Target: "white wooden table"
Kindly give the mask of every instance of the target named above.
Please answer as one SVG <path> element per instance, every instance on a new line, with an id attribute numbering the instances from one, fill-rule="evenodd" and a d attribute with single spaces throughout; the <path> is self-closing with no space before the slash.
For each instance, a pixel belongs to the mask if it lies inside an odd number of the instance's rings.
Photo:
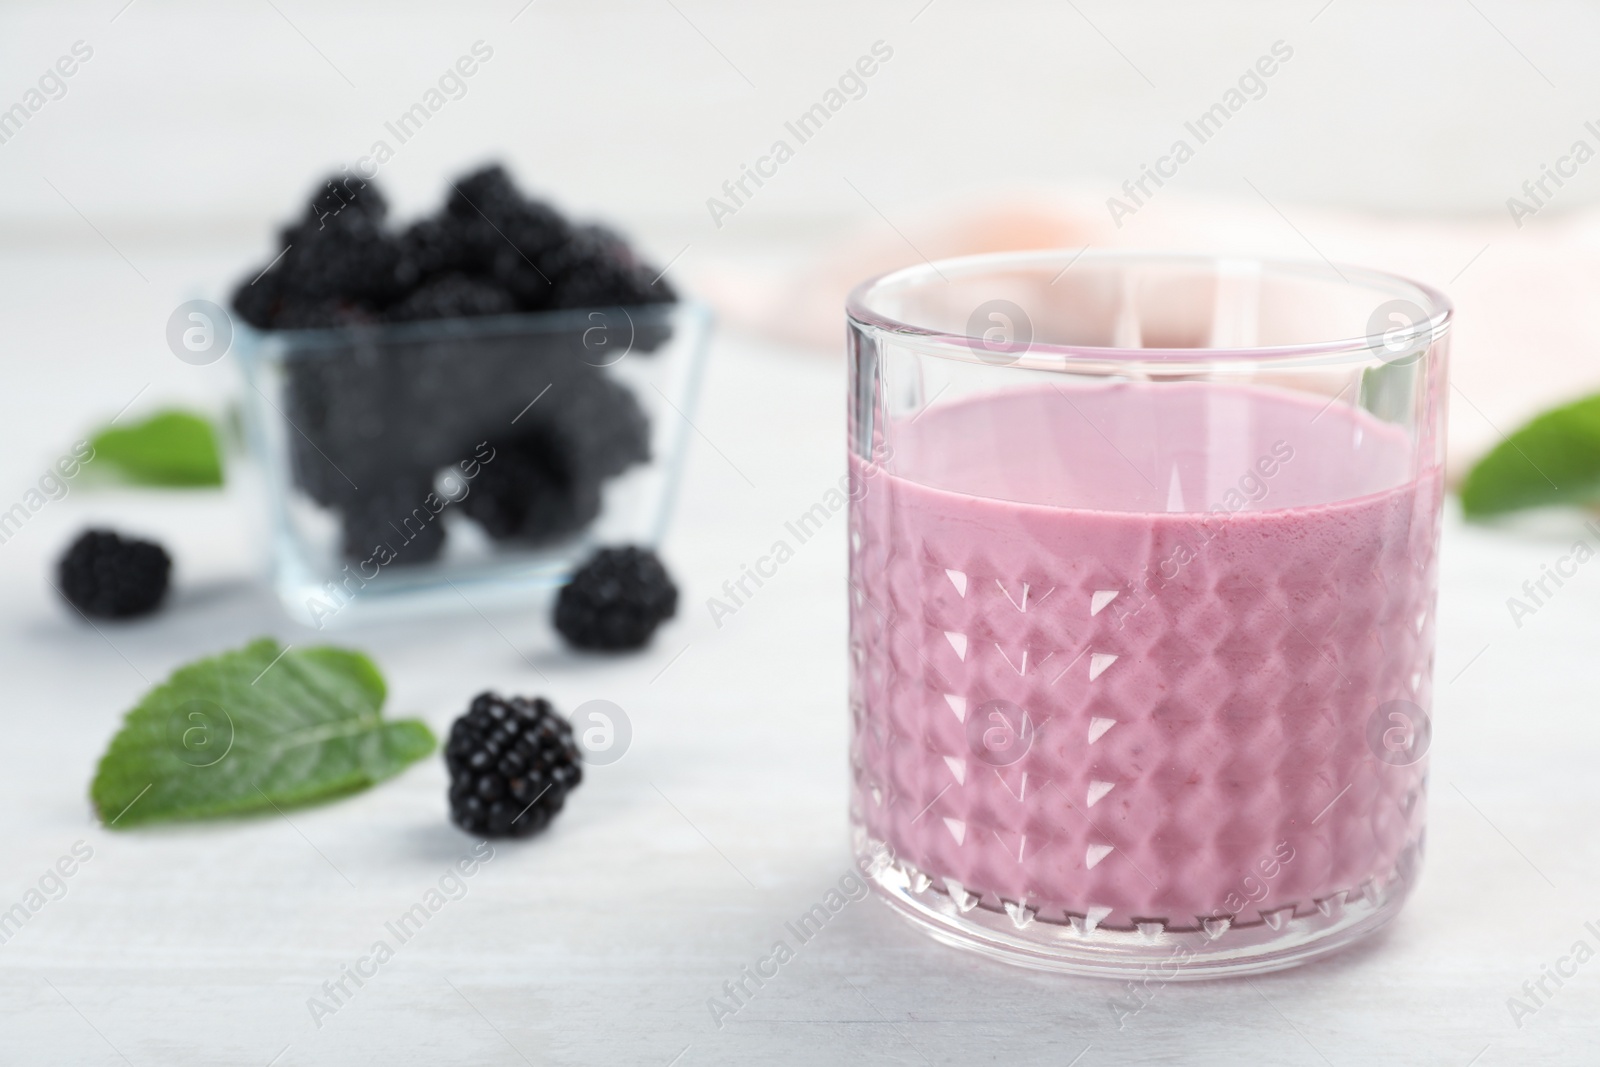
<path id="1" fill-rule="evenodd" d="M 221 493 L 87 492 L 46 505 L 0 552 L 0 677 L 6 682 L 0 764 L 0 910 L 20 900 L 74 845 L 93 854 L 0 950 L 0 1061 L 9 1064 L 488 1064 L 667 1063 L 1346 1064 L 1593 1063 L 1600 1040 L 1600 963 L 1587 963 L 1518 1029 L 1506 1001 L 1600 926 L 1600 848 L 1590 818 L 1600 805 L 1600 719 L 1594 704 L 1600 564 L 1583 570 L 1518 630 L 1503 603 L 1578 535 L 1577 521 L 1555 520 L 1517 534 L 1447 527 L 1428 857 L 1420 890 L 1389 933 L 1320 965 L 1254 980 L 1165 987 L 1120 1030 L 1109 1004 L 1117 986 L 1019 971 L 969 958 L 925 940 L 872 899 L 850 905 L 719 1029 L 707 1006 L 847 869 L 843 521 L 808 543 L 738 613 L 715 626 L 704 602 L 828 488 L 842 467 L 841 361 L 724 336 L 717 341 L 669 559 L 684 587 L 682 613 L 645 655 L 611 661 L 562 654 L 533 612 L 370 627 L 334 635 L 375 655 L 391 681 L 391 712 L 421 714 L 440 733 L 481 688 L 545 694 L 566 709 L 593 697 L 618 702 L 633 720 L 633 746 L 618 764 L 594 768 L 548 835 L 504 845 L 403 945 L 387 931 L 473 843 L 446 823 L 444 766 L 436 757 L 363 796 L 285 817 L 117 834 L 90 822 L 85 786 L 123 711 L 181 661 L 267 633 L 300 644 L 316 637 L 284 621 L 263 582 L 248 479 Z M 165 352 L 145 293 L 67 314 L 73 289 L 120 265 L 86 252 L 0 257 L 0 284 L 14 299 L 0 430 L 0 493 L 9 505 L 90 420 L 110 415 L 150 382 L 138 405 L 179 396 L 216 404 L 231 389 L 231 367 L 189 368 Z M 178 556 L 177 595 L 162 616 L 97 632 L 68 616 L 41 576 L 61 545 L 90 520 L 159 534 Z M 227 271 L 226 254 L 168 256 L 138 253 L 157 284 Z M 383 938 L 395 955 L 335 1001 L 326 993 Z"/>
<path id="2" fill-rule="evenodd" d="M 1119 1030 L 1112 984 L 1016 971 L 937 947 L 872 900 L 851 904 L 719 1029 L 706 1006 L 847 871 L 844 522 L 812 540 L 719 629 L 704 604 L 832 485 L 843 468 L 843 361 L 723 335 L 717 344 L 668 558 L 684 589 L 682 614 L 644 655 L 605 662 L 562 654 L 534 612 L 364 628 L 332 638 L 371 651 L 391 681 L 391 713 L 422 715 L 441 733 L 480 689 L 546 694 L 564 709 L 600 697 L 626 708 L 635 738 L 621 762 L 593 769 L 549 834 L 503 847 L 404 945 L 387 932 L 473 844 L 446 822 L 444 766 L 436 757 L 366 795 L 284 817 L 120 834 L 94 825 L 85 794 L 97 759 L 128 706 L 181 662 L 267 634 L 300 644 L 315 637 L 285 621 L 263 580 L 261 518 L 246 477 L 219 494 L 87 492 L 45 505 L 0 551 L 0 913 L 26 898 L 58 863 L 74 873 L 0 949 L 0 1065 L 588 1064 L 1335 1064 L 1593 1064 L 1600 1055 L 1600 962 L 1587 962 L 1518 1027 L 1506 1003 L 1600 928 L 1600 713 L 1600 563 L 1590 563 L 1518 629 L 1504 604 L 1580 535 L 1577 520 L 1554 519 L 1517 535 L 1447 525 L 1428 855 L 1420 890 L 1387 934 L 1318 966 L 1248 981 L 1166 986 Z M 436 203 L 442 175 L 498 151 L 567 206 L 642 231 L 662 262 L 691 242 L 686 269 L 771 234 L 827 233 L 818 220 L 892 217 L 942 197 L 1033 181 L 1112 193 L 1279 36 L 1296 46 L 1295 68 L 1196 161 L 1172 195 L 1245 195 L 1243 173 L 1274 201 L 1493 213 L 1513 240 L 1502 200 L 1577 137 L 1592 108 L 1591 13 L 1579 5 L 1186 5 L 893 3 L 741 4 L 733 0 L 403 8 L 376 4 L 18 3 L 0 13 L 1 110 L 81 38 L 96 54 L 0 153 L 0 510 L 8 509 L 91 422 L 174 399 L 221 409 L 235 385 L 230 364 L 193 368 L 173 358 L 161 337 L 169 311 L 263 254 L 265 228 L 320 171 L 375 138 L 478 38 L 497 50 L 472 87 L 389 164 L 382 180 L 403 211 Z M 95 632 L 64 611 L 42 576 L 64 544 L 90 521 L 159 535 L 179 560 L 174 601 L 157 619 Z M 712 230 L 702 203 L 880 37 L 897 49 L 892 67 L 725 230 Z M 1561 210 L 1593 203 L 1592 176 L 1562 193 Z M 397 949 L 375 972 L 362 960 L 381 937 Z"/>

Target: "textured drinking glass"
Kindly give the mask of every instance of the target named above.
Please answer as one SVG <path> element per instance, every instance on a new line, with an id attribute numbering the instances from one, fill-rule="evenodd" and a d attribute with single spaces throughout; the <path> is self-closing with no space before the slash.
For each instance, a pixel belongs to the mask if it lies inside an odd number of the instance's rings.
<path id="1" fill-rule="evenodd" d="M 1450 302 L 1438 291 L 1389 275 L 1317 263 L 1111 253 L 1044 252 L 975 257 L 917 266 L 860 285 L 849 298 L 850 592 L 852 820 L 856 851 L 879 893 L 938 939 L 1020 964 L 1086 974 L 1193 978 L 1274 970 L 1335 950 L 1392 919 L 1415 882 L 1423 849 Z"/>

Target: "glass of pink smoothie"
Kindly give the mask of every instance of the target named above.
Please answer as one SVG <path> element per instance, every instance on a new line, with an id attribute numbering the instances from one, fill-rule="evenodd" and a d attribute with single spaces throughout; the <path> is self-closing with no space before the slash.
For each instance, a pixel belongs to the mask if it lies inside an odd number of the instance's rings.
<path id="1" fill-rule="evenodd" d="M 1160 981 L 1268 971 L 1317 957 L 1377 929 L 1397 913 L 1417 876 L 1424 837 L 1450 302 L 1438 291 L 1396 277 L 1332 264 L 1069 251 L 1005 254 L 929 263 L 863 283 L 849 298 L 851 815 L 858 858 L 887 902 L 941 940 L 1036 968 Z"/>

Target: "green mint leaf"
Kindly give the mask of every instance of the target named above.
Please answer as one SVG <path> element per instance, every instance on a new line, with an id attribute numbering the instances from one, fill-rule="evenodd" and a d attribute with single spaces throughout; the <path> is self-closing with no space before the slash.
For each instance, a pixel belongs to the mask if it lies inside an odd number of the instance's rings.
<path id="1" fill-rule="evenodd" d="M 1416 365 L 1401 362 L 1384 364 L 1363 370 L 1359 387 L 1359 401 L 1361 408 L 1388 422 L 1404 425 L 1413 405 L 1413 398 L 1418 380 L 1418 369 Z"/>
<path id="2" fill-rule="evenodd" d="M 245 814 L 307 804 L 358 791 L 393 776 L 433 751 L 436 741 L 427 726 L 418 720 L 384 720 L 379 713 L 387 692 L 381 673 L 365 654 L 333 647 L 283 650 L 272 638 L 261 638 L 242 648 L 191 663 L 151 690 L 129 714 L 102 759 L 90 790 L 100 820 L 117 829 L 157 822 Z"/>
<path id="3" fill-rule="evenodd" d="M 223 471 L 215 432 L 209 421 L 197 414 L 167 409 L 139 423 L 123 427 L 107 426 L 91 438 L 96 466 L 108 468 L 127 482 L 138 485 L 166 487 L 207 487 L 223 485 Z"/>
<path id="4" fill-rule="evenodd" d="M 1509 436 L 1475 465 L 1461 485 L 1460 495 L 1465 514 L 1472 519 L 1537 506 L 1565 504 L 1587 504 L 1600 500 L 1600 393 L 1541 414 Z"/>

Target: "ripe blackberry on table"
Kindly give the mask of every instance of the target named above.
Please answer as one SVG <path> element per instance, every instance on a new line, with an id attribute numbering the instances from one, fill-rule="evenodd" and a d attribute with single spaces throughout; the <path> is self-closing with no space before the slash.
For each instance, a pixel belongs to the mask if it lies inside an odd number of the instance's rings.
<path id="1" fill-rule="evenodd" d="M 558 596 L 554 616 L 554 626 L 570 644 L 579 648 L 608 651 L 638 649 L 647 643 L 659 624 L 676 613 L 678 590 L 655 553 L 643 548 L 626 547 L 600 550 L 576 572 Z"/>
<path id="2" fill-rule="evenodd" d="M 545 828 L 563 807 L 567 794 L 582 782 L 582 768 L 570 725 L 544 698 L 502 697 L 488 690 L 475 697 L 467 710 L 453 725 L 444 753 L 451 780 L 449 799 L 452 820 L 465 831 L 490 837 L 525 837 Z"/>
<path id="3" fill-rule="evenodd" d="M 83 533 L 60 559 L 57 569 L 58 586 L 68 601 L 87 616 L 105 618 L 127 618 L 149 613 L 157 607 L 167 591 L 171 569 L 171 558 L 160 544 L 124 537 L 111 530 L 93 529 Z"/>

